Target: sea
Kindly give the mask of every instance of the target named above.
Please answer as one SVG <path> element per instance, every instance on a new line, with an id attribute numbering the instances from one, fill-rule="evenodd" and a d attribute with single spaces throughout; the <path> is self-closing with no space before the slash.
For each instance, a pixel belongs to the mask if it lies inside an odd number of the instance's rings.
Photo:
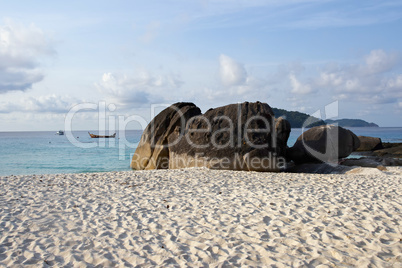
<path id="1" fill-rule="evenodd" d="M 106 138 L 94 139 L 90 138 L 88 131 L 75 131 L 69 135 L 57 135 L 55 131 L 33 132 L 0 132 L 0 176 L 19 175 L 75 173 L 84 173 L 118 171 L 126 171 L 130 170 L 130 161 L 142 134 L 142 130 L 126 130 L 117 133 L 116 138 L 104 139 Z M 381 138 L 383 142 L 402 143 L 402 128 L 348 128 L 357 135 L 376 137 Z M 292 146 L 304 130 L 302 129 L 292 129 L 288 142 L 288 146 Z M 97 131 L 89 131 L 93 134 Z"/>

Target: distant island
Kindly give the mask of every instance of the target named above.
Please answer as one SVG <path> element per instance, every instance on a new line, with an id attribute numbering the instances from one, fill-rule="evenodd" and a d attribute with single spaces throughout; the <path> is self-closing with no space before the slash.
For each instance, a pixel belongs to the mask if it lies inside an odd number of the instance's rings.
<path id="1" fill-rule="evenodd" d="M 324 121 L 328 124 L 337 124 L 342 127 L 380 127 L 376 124 L 371 122 L 370 124 L 369 122 L 359 119 L 347 119 L 331 120 L 329 119 Z"/>
<path id="2" fill-rule="evenodd" d="M 380 127 L 374 123 L 370 123 L 360 119 L 347 119 L 331 120 L 329 119 L 325 121 L 312 116 L 312 121 L 315 122 L 305 127 L 312 127 L 329 124 L 336 124 L 342 127 Z M 290 124 L 292 128 L 302 128 L 305 121 L 311 116 L 305 113 L 294 111 L 288 111 L 283 109 L 273 108 L 272 109 L 276 117 L 284 117 Z"/>
<path id="3" fill-rule="evenodd" d="M 280 117 L 284 117 L 290 124 L 292 128 L 302 128 L 306 120 L 311 116 L 307 114 L 295 111 L 288 111 L 283 109 L 273 108 L 272 109 L 276 118 Z M 322 120 L 312 116 L 314 123 L 303 127 L 313 127 L 327 124 Z"/>

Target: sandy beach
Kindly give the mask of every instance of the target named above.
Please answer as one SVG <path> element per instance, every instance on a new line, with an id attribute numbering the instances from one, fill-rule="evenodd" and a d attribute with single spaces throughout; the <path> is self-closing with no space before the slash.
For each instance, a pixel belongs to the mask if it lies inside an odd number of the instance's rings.
<path id="1" fill-rule="evenodd" d="M 385 171 L 368 168 L 357 168 L 346 174 L 333 174 L 329 175 L 222 171 L 199 169 L 166 170 L 0 177 L 0 266 L 66 267 L 133 267 L 137 266 L 146 267 L 228 267 L 232 266 L 279 267 L 319 266 L 324 267 L 402 267 L 402 167 L 388 167 Z"/>

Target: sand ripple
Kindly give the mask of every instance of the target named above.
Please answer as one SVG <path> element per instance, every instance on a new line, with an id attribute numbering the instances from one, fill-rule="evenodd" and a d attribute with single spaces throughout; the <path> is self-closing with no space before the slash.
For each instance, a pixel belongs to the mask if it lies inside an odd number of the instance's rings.
<path id="1" fill-rule="evenodd" d="M 326 175 L 216 171 L 204 169 L 192 169 L 160 171 L 114 172 L 108 173 L 30 176 L 9 176 L 0 178 L 0 265 L 41 267 L 58 266 L 91 267 L 147 266 L 216 267 L 240 266 L 279 267 L 299 266 L 346 267 L 350 266 L 402 267 L 402 174 L 402 168 L 388 168 L 385 172 L 368 169 L 360 170 L 352 174 Z"/>

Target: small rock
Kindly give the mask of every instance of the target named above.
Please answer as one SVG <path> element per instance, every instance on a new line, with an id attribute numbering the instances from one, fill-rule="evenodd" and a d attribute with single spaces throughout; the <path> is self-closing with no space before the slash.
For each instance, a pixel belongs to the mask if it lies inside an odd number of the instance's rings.
<path id="1" fill-rule="evenodd" d="M 387 168 L 381 165 L 380 165 L 376 167 L 378 168 L 377 169 L 381 170 L 382 171 L 386 171 L 387 169 Z"/>
<path id="2" fill-rule="evenodd" d="M 358 149 L 355 151 L 372 151 L 382 149 L 384 148 L 382 142 L 380 138 L 364 136 L 358 136 L 358 137 L 360 141 L 360 145 Z"/>

